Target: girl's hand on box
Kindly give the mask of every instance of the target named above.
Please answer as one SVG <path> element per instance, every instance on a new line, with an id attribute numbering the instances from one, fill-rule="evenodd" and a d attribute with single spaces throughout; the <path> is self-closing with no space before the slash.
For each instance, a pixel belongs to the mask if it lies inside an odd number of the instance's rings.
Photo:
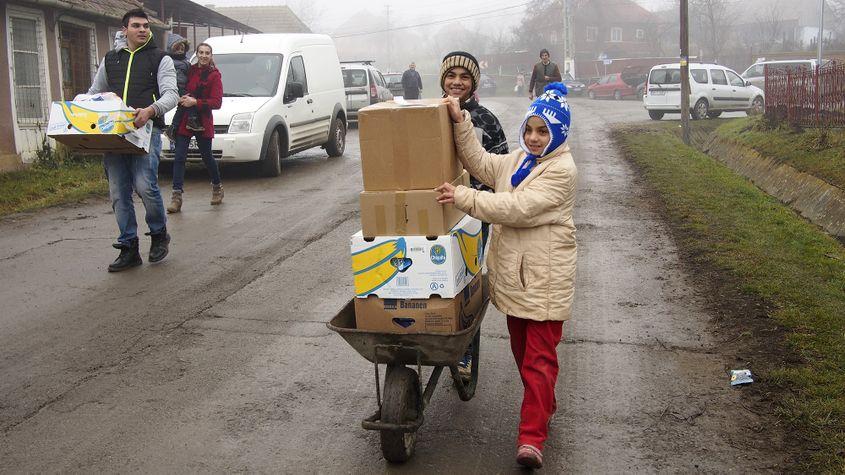
<path id="1" fill-rule="evenodd" d="M 451 204 L 455 203 L 454 194 L 456 187 L 449 183 L 445 183 L 434 190 L 441 193 L 437 198 L 438 203 L 445 204 Z"/>
<path id="2" fill-rule="evenodd" d="M 460 103 L 458 98 L 453 97 L 449 97 L 442 99 L 447 105 L 448 111 L 450 116 L 454 123 L 460 123 L 464 121 L 463 113 L 460 108 Z"/>

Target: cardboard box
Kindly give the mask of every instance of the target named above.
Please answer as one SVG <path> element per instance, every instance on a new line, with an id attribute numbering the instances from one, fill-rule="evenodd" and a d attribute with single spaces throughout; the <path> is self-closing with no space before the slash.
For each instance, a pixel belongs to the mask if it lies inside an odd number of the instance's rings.
<path id="1" fill-rule="evenodd" d="M 479 273 L 458 295 L 449 299 L 436 297 L 428 299 L 382 299 L 374 296 L 355 299 L 356 329 L 395 333 L 408 333 L 431 332 L 454 333 L 469 327 L 475 319 L 482 306 L 483 298 L 481 273 Z"/>
<path id="2" fill-rule="evenodd" d="M 481 241 L 481 222 L 467 214 L 448 234 L 432 238 L 421 236 L 384 236 L 371 239 L 365 238 L 360 231 L 351 237 L 350 242 L 355 291 L 357 297 L 377 296 L 381 298 L 394 298 L 407 299 L 428 298 L 433 295 L 443 298 L 453 298 L 479 273 L 483 260 Z"/>
<path id="3" fill-rule="evenodd" d="M 389 236 L 436 236 L 445 235 L 466 215 L 452 204 L 442 205 L 435 200 L 440 193 L 430 189 L 426 190 L 371 192 L 366 190 L 360 194 L 360 213 L 363 233 L 364 237 Z M 459 177 L 451 182 L 455 185 L 469 186 L 470 179 L 468 172 L 464 171 Z"/>
<path id="4" fill-rule="evenodd" d="M 120 99 L 105 99 L 94 95 L 91 99 L 79 101 L 57 101 L 52 103 L 47 129 L 48 136 L 72 149 L 88 153 L 107 153 L 144 154 L 149 152 L 152 129 L 152 123 L 148 122 L 142 129 L 136 129 L 134 125 L 135 110 L 127 106 Z"/>
<path id="5" fill-rule="evenodd" d="M 358 116 L 359 133 L 364 191 L 391 191 L 432 189 L 446 182 L 451 182 L 461 174 L 462 167 L 457 158 L 453 135 L 453 126 L 446 107 L 439 99 L 397 103 L 392 101 L 378 103 L 361 109 Z"/>

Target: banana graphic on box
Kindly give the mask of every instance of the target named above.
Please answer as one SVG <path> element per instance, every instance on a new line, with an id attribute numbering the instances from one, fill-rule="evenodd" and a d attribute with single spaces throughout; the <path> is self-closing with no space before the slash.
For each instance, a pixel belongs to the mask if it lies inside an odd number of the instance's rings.
<path id="1" fill-rule="evenodd" d="M 87 109 L 71 102 L 62 102 L 61 105 L 64 116 L 69 124 L 68 128 L 72 127 L 81 133 L 89 134 L 100 133 L 105 133 L 123 135 L 128 133 L 136 129 L 134 125 L 134 112 L 117 110 L 106 113 Z"/>
<path id="2" fill-rule="evenodd" d="M 467 269 L 468 274 L 475 275 L 479 272 L 483 259 L 481 244 L 482 242 L 480 230 L 474 234 L 472 234 L 459 228 L 451 233 L 457 237 L 464 263 Z"/>
<path id="3" fill-rule="evenodd" d="M 364 296 L 376 290 L 386 284 L 399 272 L 407 269 L 406 258 L 406 242 L 404 238 L 397 238 L 380 243 L 358 252 L 352 254 L 352 263 L 355 291 L 357 295 Z"/>

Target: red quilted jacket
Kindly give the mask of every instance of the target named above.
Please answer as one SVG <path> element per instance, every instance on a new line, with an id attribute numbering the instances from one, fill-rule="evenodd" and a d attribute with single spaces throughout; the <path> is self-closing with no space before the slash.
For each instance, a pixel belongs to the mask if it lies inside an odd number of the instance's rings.
<path id="1" fill-rule="evenodd" d="M 218 69 L 211 67 L 201 67 L 195 64 L 189 70 L 186 90 L 188 94 L 197 99 L 197 107 L 198 115 L 205 131 L 201 133 L 204 138 L 214 138 L 214 131 L 212 110 L 221 108 L 223 89 L 221 75 Z M 193 132 L 187 130 L 186 125 L 188 114 L 184 114 L 178 128 L 177 133 L 186 136 L 192 136 Z"/>

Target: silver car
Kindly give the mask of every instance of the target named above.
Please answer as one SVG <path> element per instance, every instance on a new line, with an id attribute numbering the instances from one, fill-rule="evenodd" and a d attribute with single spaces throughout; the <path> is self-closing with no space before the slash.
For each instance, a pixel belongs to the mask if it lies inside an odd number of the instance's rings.
<path id="1" fill-rule="evenodd" d="M 785 71 L 814 71 L 818 63 L 816 59 L 808 59 L 806 60 L 761 61 L 752 65 L 743 72 L 741 77 L 755 86 L 764 89 L 765 87 L 765 68 L 767 65 L 770 70 Z"/>
<path id="2" fill-rule="evenodd" d="M 358 123 L 358 110 L 368 105 L 393 99 L 393 95 L 389 89 L 381 72 L 372 65 L 372 61 L 349 61 L 340 63 L 345 90 L 347 106 L 347 118 L 349 122 Z"/>

